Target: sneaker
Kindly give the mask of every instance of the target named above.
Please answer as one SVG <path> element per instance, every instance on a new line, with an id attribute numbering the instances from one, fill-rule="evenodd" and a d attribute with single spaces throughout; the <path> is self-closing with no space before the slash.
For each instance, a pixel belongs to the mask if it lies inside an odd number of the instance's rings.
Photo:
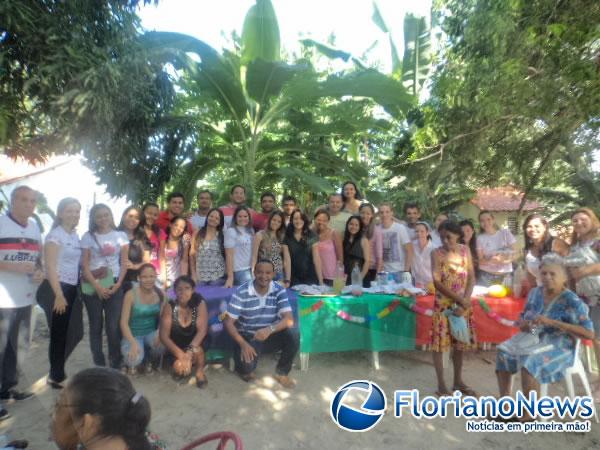
<path id="1" fill-rule="evenodd" d="M 11 417 L 11 415 L 6 409 L 2 408 L 1 410 L 0 408 L 0 422 L 7 419 Z"/>
<path id="2" fill-rule="evenodd" d="M 9 389 L 8 391 L 0 392 L 0 400 L 8 400 L 12 399 L 16 401 L 20 401 L 28 399 L 34 395 L 32 392 L 24 391 L 19 391 L 15 389 Z"/>

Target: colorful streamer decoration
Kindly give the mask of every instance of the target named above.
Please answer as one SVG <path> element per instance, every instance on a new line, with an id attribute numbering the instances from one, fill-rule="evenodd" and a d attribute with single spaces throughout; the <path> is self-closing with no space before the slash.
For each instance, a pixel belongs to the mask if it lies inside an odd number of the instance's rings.
<path id="1" fill-rule="evenodd" d="M 480 306 L 487 315 L 498 323 L 504 326 L 511 327 L 517 327 L 516 322 L 505 318 L 501 316 L 490 308 L 485 299 L 481 297 L 477 297 L 478 302 Z M 434 313 L 433 309 L 429 308 L 425 308 L 418 305 L 415 300 L 413 300 L 406 298 L 402 298 L 402 306 L 417 314 L 425 315 L 431 317 Z"/>
<path id="2" fill-rule="evenodd" d="M 485 311 L 487 315 L 498 323 L 505 326 L 510 327 L 517 327 L 516 321 L 510 320 L 502 317 L 498 314 L 492 310 L 483 297 L 477 297 L 480 307 Z"/>
<path id="3" fill-rule="evenodd" d="M 308 308 L 302 309 L 299 316 L 303 317 L 321 309 L 325 305 L 334 312 L 337 316 L 343 320 L 355 323 L 362 324 L 369 323 L 369 322 L 385 318 L 401 305 L 400 300 L 395 300 L 391 302 L 385 307 L 374 315 L 360 316 L 353 315 L 343 310 L 337 310 L 332 306 L 326 303 L 322 300 L 320 300 Z"/>
<path id="4" fill-rule="evenodd" d="M 304 309 L 300 311 L 300 316 L 303 317 L 313 312 L 318 311 L 324 304 L 324 300 L 320 300 L 314 304 L 310 307 Z"/>

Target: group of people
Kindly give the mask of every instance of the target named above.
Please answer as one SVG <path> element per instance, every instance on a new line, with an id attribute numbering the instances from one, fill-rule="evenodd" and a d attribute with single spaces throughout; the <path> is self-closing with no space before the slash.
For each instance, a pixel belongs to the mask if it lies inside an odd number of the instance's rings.
<path id="1" fill-rule="evenodd" d="M 246 206 L 246 189 L 238 184 L 230 190 L 230 203 L 218 208 L 213 206 L 213 194 L 205 190 L 197 194 L 198 209 L 191 214 L 185 212 L 186 202 L 182 193 L 170 193 L 165 212 L 155 203 L 127 207 L 116 225 L 110 206 L 96 203 L 89 212 L 89 227 L 80 239 L 77 229 L 82 207 L 77 199 L 67 197 L 59 202 L 55 221 L 42 246 L 41 232 L 32 217 L 38 193 L 24 185 L 12 191 L 10 212 L 0 218 L 0 399 L 25 399 L 32 394 L 17 390 L 16 356 L 19 324 L 29 322 L 31 306 L 37 301 L 45 310 L 50 330 L 48 385 L 60 390 L 66 378 L 65 363 L 83 333 L 74 326 L 79 290 L 88 315 L 91 353 L 95 365 L 126 369 L 130 373 L 151 371 L 159 359 L 166 358 L 176 378 L 187 378 L 193 371 L 198 388 L 208 383 L 203 371 L 208 317 L 205 300 L 195 291 L 196 286 L 238 287 L 228 303 L 225 328 L 235 343 L 234 359 L 237 373 L 246 381 L 252 380 L 260 352 L 281 349 L 275 377 L 285 388 L 295 385 L 289 374 L 300 343 L 285 288 L 305 284 L 331 285 L 341 273 L 350 285 L 352 272 L 358 267 L 364 287 L 369 287 L 381 271 L 399 282 L 408 280 L 437 294 L 432 330 L 432 346 L 440 396 L 450 392 L 443 378 L 442 353 L 453 347 L 455 389 L 473 393 L 462 379 L 462 352 L 476 346 L 476 334 L 471 321 L 471 295 L 474 284 L 486 286 L 501 283 L 510 286 L 516 260 L 524 258 L 531 291 L 526 309 L 538 312 L 534 319 L 522 322 L 523 330 L 532 326 L 532 320 L 547 327 L 549 336 L 560 340 L 558 350 L 572 353 L 575 344 L 565 335 L 589 339 L 600 325 L 598 294 L 585 279 L 600 276 L 600 224 L 594 212 L 584 207 L 572 213 L 573 235 L 570 244 L 550 234 L 549 224 L 540 214 L 531 214 L 524 222 L 525 249 L 521 252 L 511 231 L 497 226 L 492 212 L 482 211 L 479 215 L 480 233 L 470 219 L 458 223 L 442 212 L 435 217 L 432 225 L 422 219 L 418 204 L 406 203 L 400 220 L 389 202 L 375 206 L 364 201 L 355 183 L 349 181 L 309 218 L 293 196 L 284 196 L 279 210 L 274 193 L 266 192 L 260 196 L 260 212 Z M 526 383 L 554 381 L 568 365 L 569 358 L 552 355 L 558 362 L 552 370 L 537 361 L 517 361 L 499 353 L 497 370 L 501 393 L 507 389 L 507 374 L 526 367 L 531 376 Z M 447 312 L 465 318 L 470 332 L 470 343 L 458 342 L 452 334 Z M 592 257 L 583 265 L 570 264 L 568 257 L 582 249 L 592 249 Z M 108 361 L 103 353 L 103 329 L 107 335 Z M 171 289 L 174 294 L 171 300 L 164 294 Z M 1 407 L 0 418 L 9 414 Z M 600 348 L 595 340 L 597 356 Z"/>
<path id="2" fill-rule="evenodd" d="M 551 234 L 548 222 L 542 215 L 535 213 L 528 216 L 523 223 L 524 245 L 522 252 L 516 248 L 516 239 L 508 230 L 497 227 L 492 213 L 483 210 L 478 216 L 482 232 L 476 237 L 473 224 L 467 221 L 458 223 L 448 220 L 442 221 L 438 228 L 441 245 L 432 251 L 432 274 L 436 297 L 432 328 L 432 350 L 438 385 L 437 394 L 443 397 L 458 389 L 466 395 L 476 394 L 462 379 L 463 352 L 476 348 L 476 331 L 473 326 L 471 300 L 474 285 L 488 286 L 499 283 L 512 286 L 513 263 L 521 256 L 524 260 L 526 275 L 522 285 L 528 293 L 526 305 L 516 325 L 525 333 L 534 332 L 539 338 L 540 350 L 527 354 L 513 354 L 506 350 L 498 350 L 496 368 L 500 396 L 510 395 L 512 374 L 521 371 L 522 392 L 540 391 L 540 385 L 560 381 L 565 375 L 565 370 L 573 365 L 577 341 L 581 339 L 592 340 L 597 360 L 600 364 L 600 343 L 595 334 L 600 328 L 600 221 L 590 208 L 579 208 L 571 214 L 573 232 L 569 244 Z M 442 353 L 453 350 L 454 376 L 453 388 L 449 390 L 444 378 Z M 467 328 L 469 340 L 460 339 L 453 334 L 452 326 Z M 464 319 L 464 325 L 453 323 L 452 316 Z M 580 256 L 583 250 L 586 257 Z"/>

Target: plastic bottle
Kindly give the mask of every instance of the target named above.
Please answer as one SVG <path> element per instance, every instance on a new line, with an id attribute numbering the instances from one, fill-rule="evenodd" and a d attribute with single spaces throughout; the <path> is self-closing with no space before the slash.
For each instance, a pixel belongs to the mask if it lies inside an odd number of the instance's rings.
<path id="1" fill-rule="evenodd" d="M 361 272 L 358 266 L 358 263 L 356 263 L 351 273 L 352 290 L 352 294 L 355 295 L 361 295 L 362 293 L 362 277 Z"/>
<path id="2" fill-rule="evenodd" d="M 344 272 L 344 267 L 342 263 L 338 261 L 336 271 L 336 275 L 333 281 L 333 289 L 335 295 L 340 295 L 345 285 L 346 279 L 346 275 Z"/>
<path id="3" fill-rule="evenodd" d="M 523 284 L 525 280 L 527 275 L 524 268 L 522 264 L 519 264 L 513 275 L 512 293 L 514 298 L 521 298 L 523 291 Z"/>

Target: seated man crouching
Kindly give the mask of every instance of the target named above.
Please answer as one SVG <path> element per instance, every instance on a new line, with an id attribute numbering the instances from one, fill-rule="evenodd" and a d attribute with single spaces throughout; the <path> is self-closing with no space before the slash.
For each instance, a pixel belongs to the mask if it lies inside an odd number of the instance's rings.
<path id="1" fill-rule="evenodd" d="M 255 279 L 242 284 L 232 296 L 227 308 L 227 317 L 225 321 L 225 327 L 235 342 L 234 357 L 236 371 L 245 382 L 253 379 L 259 356 L 262 352 L 276 351 L 281 350 L 281 355 L 277 364 L 275 378 L 283 387 L 290 388 L 294 387 L 295 383 L 288 375 L 291 370 L 293 360 L 299 348 L 299 337 L 296 329 L 292 328 L 294 324 L 292 313 L 285 288 L 272 281 L 274 276 L 274 266 L 270 260 L 259 260 L 254 268 Z"/>

